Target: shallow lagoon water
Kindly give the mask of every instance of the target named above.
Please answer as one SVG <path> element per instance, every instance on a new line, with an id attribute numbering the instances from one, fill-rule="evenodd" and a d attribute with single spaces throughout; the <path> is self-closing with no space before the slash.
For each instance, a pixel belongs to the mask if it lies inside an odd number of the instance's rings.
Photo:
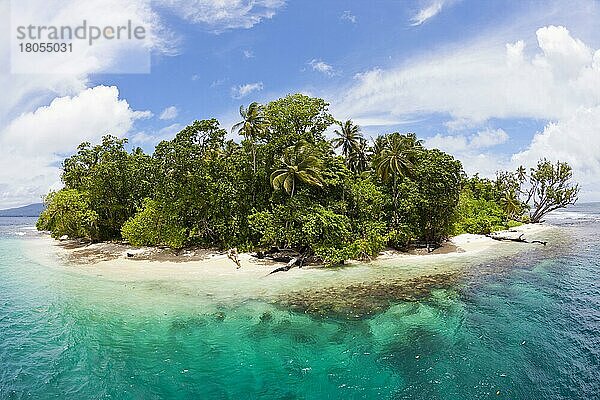
<path id="1" fill-rule="evenodd" d="M 600 391 L 600 251 L 597 246 L 600 207 L 583 205 L 548 219 L 562 227 L 547 247 L 533 246 L 518 254 L 474 262 L 447 282 L 436 282 L 408 296 L 399 296 L 397 287 L 377 291 L 351 286 L 338 293 L 321 289 L 298 291 L 287 302 L 282 298 L 200 298 L 192 286 L 153 282 L 118 282 L 43 265 L 26 251 L 29 241 L 36 240 L 30 219 L 0 219 L 0 399 L 38 398 L 185 399 L 192 398 L 215 399 L 263 398 L 269 399 L 499 399 L 594 399 Z M 348 296 L 351 290 L 363 290 L 372 300 L 360 306 L 370 311 L 352 315 L 322 299 Z"/>

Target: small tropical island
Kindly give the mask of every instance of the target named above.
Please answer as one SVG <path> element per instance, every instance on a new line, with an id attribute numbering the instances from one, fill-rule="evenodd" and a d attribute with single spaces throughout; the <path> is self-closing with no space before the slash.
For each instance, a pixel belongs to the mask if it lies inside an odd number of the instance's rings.
<path id="1" fill-rule="evenodd" d="M 263 105 L 255 102 L 240 108 L 241 120 L 231 130 L 244 138 L 240 143 L 227 138 L 229 132 L 215 119 L 197 120 L 182 130 L 171 140 L 162 140 L 150 155 L 137 147 L 128 152 L 126 140 L 107 134 L 100 144 L 81 143 L 74 154 L 63 161 L 62 176 L 64 188 L 49 193 L 37 224 L 38 230 L 49 231 L 53 238 L 76 239 L 84 243 L 110 242 L 139 247 L 144 246 L 182 251 L 191 247 L 222 250 L 240 267 L 239 252 L 255 252 L 254 256 L 282 262 L 273 272 L 286 271 L 295 266 L 318 264 L 326 267 L 340 265 L 349 260 L 371 261 L 385 250 L 433 252 L 453 236 L 464 234 L 489 235 L 494 232 L 541 222 L 550 211 L 576 204 L 579 188 L 572 180 L 572 168 L 566 163 L 540 160 L 534 168 L 498 172 L 495 179 L 467 176 L 460 161 L 437 149 L 427 149 L 414 133 L 385 133 L 369 141 L 351 120 L 337 121 L 331 113 L 325 100 L 294 93 Z M 521 235 L 515 237 L 492 236 L 498 240 L 525 241 Z"/>

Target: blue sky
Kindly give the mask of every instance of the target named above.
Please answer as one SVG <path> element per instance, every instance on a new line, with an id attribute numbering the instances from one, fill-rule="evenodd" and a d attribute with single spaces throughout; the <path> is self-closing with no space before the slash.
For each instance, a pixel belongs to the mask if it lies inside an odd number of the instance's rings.
<path id="1" fill-rule="evenodd" d="M 162 15 L 166 23 L 178 37 L 177 56 L 153 55 L 151 75 L 92 75 L 92 84 L 117 85 L 121 94 L 134 109 L 149 109 L 158 114 L 162 109 L 174 105 L 179 109 L 179 121 L 184 122 L 201 117 L 224 116 L 230 118 L 240 105 L 253 101 L 268 101 L 283 95 L 301 91 L 318 95 L 330 89 L 347 85 L 355 75 L 375 67 L 383 68 L 396 66 L 437 48 L 472 37 L 516 11 L 517 2 L 457 2 L 435 16 L 433 21 L 417 26 L 411 26 L 413 18 L 425 3 L 414 1 L 309 1 L 286 2 L 278 11 L 276 15 L 248 29 L 232 29 L 216 34 L 205 26 L 183 21 L 168 10 L 164 10 Z M 232 95 L 232 87 L 261 81 L 263 89 L 237 100 Z M 439 118 L 432 117 L 423 124 L 411 124 L 411 128 L 424 127 L 429 134 L 436 131 L 431 122 Z M 321 72 L 311 66 L 311 61 L 326 63 L 334 69 L 330 73 Z M 161 124 L 152 127 L 160 130 Z"/>
<path id="2" fill-rule="evenodd" d="M 90 10 L 108 20 L 127 16 L 152 28 L 156 35 L 147 44 L 152 53 L 150 74 L 107 74 L 77 58 L 82 67 L 80 74 L 16 75 L 0 68 L 0 81 L 12 96 L 0 104 L 0 140 L 7 164 L 0 176 L 0 208 L 36 201 L 50 188 L 59 188 L 59 160 L 82 140 L 97 140 L 107 132 L 129 138 L 131 144 L 151 150 L 158 140 L 172 137 L 176 131 L 195 119 L 217 117 L 228 130 L 237 121 L 238 106 L 254 101 L 267 102 L 290 93 L 300 92 L 325 98 L 337 119 L 353 118 L 368 136 L 394 131 L 414 131 L 432 147 L 439 147 L 461 159 L 467 172 L 492 176 L 495 170 L 533 164 L 542 156 L 571 162 L 583 187 L 583 200 L 600 200 L 600 138 L 594 129 L 600 121 L 600 35 L 596 30 L 600 7 L 596 1 L 555 2 L 442 0 L 380 1 L 189 0 L 132 0 L 126 9 L 117 0 L 90 0 L 85 9 L 74 0 L 58 0 L 64 19 L 71 15 L 74 20 Z M 127 55 L 126 51 L 116 46 L 91 54 L 107 64 Z M 44 18 L 59 18 L 49 12 Z M 29 169 L 30 175 L 18 172 Z"/>

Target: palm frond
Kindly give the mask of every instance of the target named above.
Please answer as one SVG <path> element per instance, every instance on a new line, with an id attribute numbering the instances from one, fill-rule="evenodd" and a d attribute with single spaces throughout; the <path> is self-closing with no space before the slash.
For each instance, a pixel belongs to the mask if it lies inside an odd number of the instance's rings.
<path id="1" fill-rule="evenodd" d="M 283 186 L 285 190 L 288 194 L 292 194 L 295 184 L 294 185 L 295 179 L 295 175 L 292 173 L 288 173 L 283 183 Z"/>
<path id="2" fill-rule="evenodd" d="M 288 171 L 287 169 L 278 169 L 272 173 L 270 177 L 271 185 L 272 185 L 274 189 L 278 190 L 281 186 L 285 178 Z"/>

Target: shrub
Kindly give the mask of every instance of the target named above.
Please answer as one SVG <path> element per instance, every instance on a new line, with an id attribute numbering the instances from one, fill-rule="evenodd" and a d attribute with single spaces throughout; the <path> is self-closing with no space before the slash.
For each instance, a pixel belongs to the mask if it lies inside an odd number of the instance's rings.
<path id="1" fill-rule="evenodd" d="M 98 217 L 97 213 L 90 209 L 89 201 L 85 195 L 74 189 L 63 189 L 56 192 L 52 192 L 47 195 L 44 200 L 46 208 L 41 214 L 36 224 L 37 230 L 45 230 L 51 232 L 52 237 L 57 238 L 66 235 L 71 238 L 84 238 L 92 240 L 98 240 L 98 229 L 97 227 Z"/>
<path id="2" fill-rule="evenodd" d="M 507 228 L 512 228 L 517 227 L 523 225 L 523 222 L 513 220 L 509 220 L 507 224 Z"/>
<path id="3" fill-rule="evenodd" d="M 454 234 L 468 233 L 477 234 L 488 234 L 497 230 L 501 230 L 506 228 L 506 216 L 500 205 L 493 200 L 487 200 L 483 198 L 474 198 L 470 190 L 466 189 L 461 193 L 458 208 L 457 218 L 454 227 Z"/>
<path id="4" fill-rule="evenodd" d="M 387 239 L 388 245 L 394 249 L 403 250 L 407 248 L 413 238 L 413 235 L 410 229 L 407 225 L 402 225 L 388 232 Z"/>
<path id="5" fill-rule="evenodd" d="M 351 247 L 345 247 L 339 248 L 323 246 L 324 247 L 315 247 L 315 255 L 320 258 L 325 266 L 329 267 L 342 264 L 347 260 L 352 258 L 353 251 Z"/>
<path id="6" fill-rule="evenodd" d="M 138 246 L 146 246 L 165 245 L 174 248 L 181 248 L 185 245 L 187 237 L 185 228 L 176 222 L 166 213 L 162 211 L 155 200 L 146 199 L 142 209 L 133 217 L 126 221 L 121 230 L 123 238 L 133 245 Z"/>
<path id="7" fill-rule="evenodd" d="M 389 238 L 386 234 L 386 227 L 385 223 L 370 222 L 363 225 L 364 234 L 353 242 L 351 246 L 352 251 L 351 254 L 351 258 L 366 261 L 377 256 L 385 247 Z"/>

